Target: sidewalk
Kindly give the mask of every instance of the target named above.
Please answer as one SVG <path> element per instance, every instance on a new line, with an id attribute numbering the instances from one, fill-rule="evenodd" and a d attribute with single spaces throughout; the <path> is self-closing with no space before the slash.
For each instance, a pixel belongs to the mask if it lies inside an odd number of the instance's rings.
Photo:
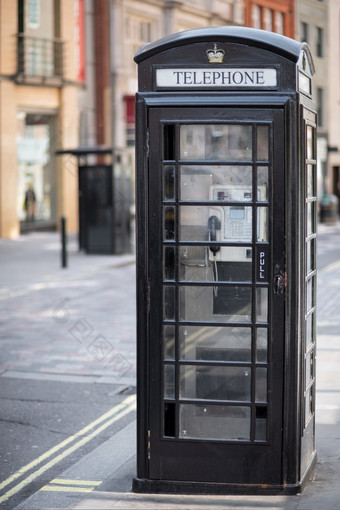
<path id="1" fill-rule="evenodd" d="M 1 352 L 0 377 L 38 378 L 53 380 L 53 376 L 66 379 L 68 375 L 75 383 L 78 377 L 87 377 L 87 381 L 119 383 L 123 385 L 135 385 L 135 255 L 88 255 L 79 251 L 76 238 L 69 238 L 67 245 L 68 259 L 67 268 L 61 268 L 61 243 L 59 233 L 32 233 L 18 237 L 16 241 L 0 240 L 0 252 L 1 282 L 0 294 L 1 312 Z M 114 357 L 117 362 L 118 356 L 126 369 L 124 374 L 109 369 L 107 362 Z"/>
<path id="2" fill-rule="evenodd" d="M 3 342 L 0 377 L 36 377 L 53 379 L 53 377 L 92 378 L 94 382 L 117 382 L 117 373 L 110 372 L 106 362 L 94 358 L 89 349 L 80 350 L 76 359 L 70 347 L 81 330 L 74 327 L 81 325 L 105 340 L 110 339 L 110 347 L 124 357 L 126 370 L 118 379 L 122 387 L 135 385 L 135 347 L 134 255 L 112 256 L 89 256 L 78 252 L 76 240 L 70 239 L 68 245 L 68 269 L 60 269 L 60 240 L 56 233 L 23 235 L 16 241 L 0 240 L 0 264 L 7 269 L 2 271 L 0 297 L 3 316 L 7 317 L 9 296 L 16 297 L 15 303 L 30 322 L 30 329 L 32 352 L 25 352 L 25 356 L 18 356 L 19 349 L 25 349 L 25 324 L 20 325 L 22 337 L 15 322 L 15 313 L 6 328 L 9 334 L 15 325 L 17 336 L 16 353 L 10 343 Z M 319 248 L 320 260 L 326 261 L 328 250 L 337 250 L 339 259 L 320 267 L 318 275 L 318 319 L 316 441 L 318 457 L 315 479 L 310 483 L 302 495 L 292 496 L 188 496 L 135 494 L 131 492 L 131 482 L 135 474 L 135 422 L 130 423 L 114 436 L 64 473 L 59 478 L 82 479 L 82 470 L 85 464 L 92 466 L 94 481 L 96 470 L 102 470 L 104 483 L 81 499 L 69 497 L 67 506 L 58 507 L 78 510 L 135 509 L 174 509 L 178 510 L 227 509 L 254 510 L 262 507 L 268 510 L 340 510 L 340 313 L 340 224 L 333 226 L 319 226 Z M 43 494 L 39 491 L 18 507 L 32 510 L 53 508 L 57 506 L 38 506 L 33 502 Z M 114 283 L 107 278 L 109 267 L 120 267 L 119 276 Z M 34 337 L 45 333 L 54 340 L 35 343 Z M 80 315 L 79 300 L 89 308 L 86 317 Z M 36 359 L 41 359 L 41 349 L 45 349 L 44 365 L 40 366 Z M 44 492 L 44 496 L 48 502 L 48 493 Z"/>

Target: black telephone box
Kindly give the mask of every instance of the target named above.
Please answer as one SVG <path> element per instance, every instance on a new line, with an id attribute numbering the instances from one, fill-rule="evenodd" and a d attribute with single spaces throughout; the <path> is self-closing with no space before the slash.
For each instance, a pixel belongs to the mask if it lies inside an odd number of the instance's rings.
<path id="1" fill-rule="evenodd" d="M 312 98 L 313 61 L 307 45 L 270 32 L 241 27 L 215 27 L 182 32 L 149 44 L 140 49 L 135 58 L 138 64 L 139 88 L 137 95 L 137 240 L 138 430 L 137 475 L 133 482 L 133 490 L 142 492 L 223 493 L 297 493 L 309 478 L 316 461 L 315 440 L 316 208 L 316 115 Z"/>

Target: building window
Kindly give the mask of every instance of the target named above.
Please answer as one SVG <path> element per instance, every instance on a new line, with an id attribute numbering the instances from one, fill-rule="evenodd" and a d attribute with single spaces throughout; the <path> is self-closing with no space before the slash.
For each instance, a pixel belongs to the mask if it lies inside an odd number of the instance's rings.
<path id="1" fill-rule="evenodd" d="M 260 6 L 256 5 L 252 5 L 252 26 L 255 28 L 260 29 L 261 27 L 261 10 Z"/>
<path id="2" fill-rule="evenodd" d="M 38 28 L 40 25 L 40 0 L 28 0 L 27 7 L 27 23 L 29 28 Z"/>
<path id="3" fill-rule="evenodd" d="M 275 11 L 275 32 L 282 35 L 284 34 L 284 17 L 283 13 L 279 11 Z"/>
<path id="4" fill-rule="evenodd" d="M 273 30 L 272 19 L 272 10 L 267 8 L 265 8 L 264 11 L 264 26 L 263 28 L 268 31 L 272 31 Z"/>
<path id="5" fill-rule="evenodd" d="M 317 33 L 316 44 L 316 53 L 317 57 L 323 57 L 323 29 L 319 27 L 316 28 Z"/>
<path id="6" fill-rule="evenodd" d="M 308 43 L 309 37 L 309 28 L 307 23 L 303 22 L 301 24 L 301 41 L 304 42 Z"/>
<path id="7" fill-rule="evenodd" d="M 151 20 L 141 18 L 134 16 L 128 15 L 125 20 L 125 25 L 126 43 L 128 51 L 127 57 L 132 63 L 133 66 L 133 58 L 139 48 L 145 44 L 152 41 L 153 33 L 153 24 Z"/>
<path id="8" fill-rule="evenodd" d="M 317 88 L 317 110 L 318 120 L 318 124 L 321 128 L 324 124 L 324 92 L 322 88 Z"/>

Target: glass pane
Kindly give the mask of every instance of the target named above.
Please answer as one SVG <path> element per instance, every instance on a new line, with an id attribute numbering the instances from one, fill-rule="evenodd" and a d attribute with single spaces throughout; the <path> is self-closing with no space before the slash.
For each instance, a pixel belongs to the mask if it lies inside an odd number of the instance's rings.
<path id="1" fill-rule="evenodd" d="M 268 139 L 268 126 L 260 126 L 260 124 L 257 128 L 257 159 L 260 160 L 266 160 L 266 162 L 269 158 L 269 154 L 268 150 L 269 146 Z"/>
<path id="2" fill-rule="evenodd" d="M 175 167 L 173 166 L 164 166 L 163 171 L 163 194 L 164 200 L 174 200 L 175 198 Z"/>
<path id="3" fill-rule="evenodd" d="M 215 278 L 212 262 L 209 259 L 209 248 L 206 246 L 179 246 L 179 277 L 180 281 L 208 281 L 213 282 Z"/>
<path id="4" fill-rule="evenodd" d="M 315 196 L 315 173 L 314 171 L 316 167 L 313 165 L 307 165 L 307 195 L 308 197 L 312 197 Z"/>
<path id="5" fill-rule="evenodd" d="M 306 143 L 307 145 L 307 159 L 314 159 L 315 153 L 314 148 L 313 129 L 311 126 L 307 125 L 307 131 L 306 129 L 307 137 Z"/>
<path id="6" fill-rule="evenodd" d="M 305 380 L 306 388 L 312 379 L 313 379 L 314 375 L 314 351 L 312 350 L 311 352 L 307 353 L 305 363 Z"/>
<path id="7" fill-rule="evenodd" d="M 179 438 L 197 438 L 231 440 L 250 440 L 250 408 L 245 406 L 202 405 L 182 404 L 180 407 L 179 422 L 180 420 L 179 433 Z"/>
<path id="8" fill-rule="evenodd" d="M 181 266 L 188 266 L 199 267 L 210 266 L 208 258 L 209 254 L 209 246 L 192 246 L 179 246 L 179 262 Z M 181 267 L 181 278 L 185 279 L 186 272 L 185 271 L 185 267 Z"/>
<path id="9" fill-rule="evenodd" d="M 164 247 L 164 279 L 167 280 L 174 280 L 175 278 L 175 249 L 176 248 L 167 246 L 168 247 Z"/>
<path id="10" fill-rule="evenodd" d="M 204 241 L 209 239 L 209 234 L 208 223 L 210 208 L 206 206 L 180 206 L 180 215 L 179 236 L 180 240 L 195 241 Z M 217 230 L 216 235 L 220 235 Z"/>
<path id="11" fill-rule="evenodd" d="M 313 308 L 315 304 L 314 301 L 314 276 L 307 281 L 306 290 L 307 297 L 306 295 L 307 307 L 306 312 L 307 312 Z"/>
<path id="12" fill-rule="evenodd" d="M 313 334 L 314 328 L 314 312 L 307 317 L 306 326 L 306 345 L 307 347 L 312 343 L 314 342 L 314 332 Z"/>
<path id="13" fill-rule="evenodd" d="M 233 247 L 221 247 L 221 257 L 225 261 L 219 262 L 213 265 L 215 277 L 215 281 L 224 282 L 252 282 L 252 266 L 251 261 L 252 249 Z M 238 256 L 240 262 L 236 262 Z"/>
<path id="14" fill-rule="evenodd" d="M 180 128 L 180 159 L 206 159 L 206 150 L 205 143 L 206 145 L 205 134 L 206 128 L 209 129 L 209 126 L 201 125 L 181 125 Z"/>
<path id="15" fill-rule="evenodd" d="M 251 362 L 251 329 L 244 327 L 224 327 L 202 326 L 181 326 L 179 329 L 180 358 L 190 360 L 240 361 Z"/>
<path id="16" fill-rule="evenodd" d="M 175 125 L 168 124 L 170 125 L 164 125 L 164 153 L 163 155 L 165 160 L 174 160 L 175 158 Z"/>
<path id="17" fill-rule="evenodd" d="M 257 195 L 257 200 L 260 201 L 268 201 L 268 188 L 269 184 L 268 180 L 269 176 L 268 175 L 268 167 L 258 167 L 257 172 L 257 190 L 258 188 Z"/>
<path id="18" fill-rule="evenodd" d="M 170 364 L 172 365 L 164 365 L 164 398 L 174 399 L 175 397 L 175 365 Z"/>
<path id="19" fill-rule="evenodd" d="M 316 260 L 316 252 L 315 248 L 316 244 L 315 239 L 310 239 L 306 244 L 306 252 L 307 270 L 307 274 L 315 270 L 316 266 L 315 262 Z"/>
<path id="20" fill-rule="evenodd" d="M 267 322 L 268 320 L 268 289 L 266 288 L 257 288 L 256 291 L 256 318 L 257 322 Z"/>
<path id="21" fill-rule="evenodd" d="M 307 235 L 310 235 L 316 232 L 315 224 L 315 202 L 308 202 L 307 205 Z"/>
<path id="22" fill-rule="evenodd" d="M 250 202 L 252 201 L 252 187 L 250 182 L 248 186 L 236 186 L 216 185 L 212 186 L 210 192 L 210 196 L 211 200 L 225 202 L 229 201 Z M 251 179 L 251 176 L 248 177 Z"/>
<path id="23" fill-rule="evenodd" d="M 175 421 L 176 413 L 176 404 L 171 402 L 165 402 L 164 405 L 164 436 L 171 437 L 175 437 L 176 433 L 175 432 L 176 426 L 175 428 L 176 419 Z"/>
<path id="24" fill-rule="evenodd" d="M 175 326 L 170 325 L 166 325 L 163 329 L 163 355 L 164 359 L 174 359 L 175 357 Z"/>
<path id="25" fill-rule="evenodd" d="M 164 232 L 164 236 L 163 236 L 165 240 L 174 240 L 175 238 L 175 207 L 173 206 L 168 206 L 164 207 L 164 222 L 163 226 Z"/>
<path id="26" fill-rule="evenodd" d="M 180 398 L 216 400 L 245 401 L 249 401 L 251 397 L 251 368 L 245 367 L 207 366 L 185 365 L 180 367 Z"/>
<path id="27" fill-rule="evenodd" d="M 260 367 L 262 368 L 256 368 L 256 372 L 255 393 L 255 400 L 258 402 L 266 402 L 267 400 L 267 370 L 268 369 Z"/>
<path id="28" fill-rule="evenodd" d="M 266 430 L 267 426 L 267 407 L 256 407 L 256 412 L 255 433 L 255 440 L 261 441 L 265 441 L 267 436 Z"/>
<path id="29" fill-rule="evenodd" d="M 309 419 L 313 413 L 313 406 L 314 408 L 313 401 L 313 386 L 306 391 L 305 402 L 305 423 L 307 424 L 309 420 Z"/>
<path id="30" fill-rule="evenodd" d="M 257 241 L 262 242 L 268 242 L 268 208 L 266 207 L 259 207 L 257 210 Z"/>
<path id="31" fill-rule="evenodd" d="M 199 201 L 218 200 L 225 201 L 229 200 L 244 201 L 252 201 L 252 168 L 249 166 L 225 166 L 216 165 L 212 166 L 180 166 L 180 196 L 181 200 L 190 200 Z"/>
<path id="32" fill-rule="evenodd" d="M 164 312 L 164 320 L 174 320 L 175 318 L 175 287 L 173 286 L 165 286 L 164 289 L 164 302 L 163 306 Z"/>
<path id="33" fill-rule="evenodd" d="M 257 328 L 256 355 L 256 361 L 259 362 L 267 362 L 268 339 L 268 330 L 265 328 Z"/>
<path id="34" fill-rule="evenodd" d="M 242 205 L 221 207 L 217 206 L 206 207 L 208 206 L 180 206 L 180 240 L 186 241 L 195 241 L 210 240 L 219 242 L 223 242 L 227 241 L 232 242 L 252 242 L 252 207 L 247 207 Z M 214 217 L 214 222 L 210 219 Z"/>
<path id="35" fill-rule="evenodd" d="M 227 125 L 215 124 L 213 125 L 182 125 L 180 128 L 180 158 L 186 160 L 196 160 L 200 159 L 209 160 L 248 160 L 252 159 L 252 127 L 247 125 Z"/>
<path id="36" fill-rule="evenodd" d="M 244 247 L 215 247 L 216 251 L 212 252 L 208 246 L 180 246 L 179 250 L 180 256 L 179 277 L 181 281 L 189 281 L 200 282 L 204 281 L 211 282 L 252 282 L 252 249 Z"/>
<path id="37" fill-rule="evenodd" d="M 198 286 L 180 286 L 180 320 L 193 321 L 232 322 L 251 322 L 251 288 L 238 286 Z"/>

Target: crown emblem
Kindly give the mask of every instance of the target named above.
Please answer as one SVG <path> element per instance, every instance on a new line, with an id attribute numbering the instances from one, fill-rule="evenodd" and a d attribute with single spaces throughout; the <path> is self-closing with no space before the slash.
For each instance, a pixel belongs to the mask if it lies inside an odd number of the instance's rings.
<path id="1" fill-rule="evenodd" d="M 208 57 L 209 63 L 213 64 L 218 63 L 223 63 L 223 59 L 225 54 L 225 52 L 223 49 L 219 49 L 217 48 L 217 44 L 215 43 L 213 49 L 208 49 L 206 52 L 206 53 Z"/>

